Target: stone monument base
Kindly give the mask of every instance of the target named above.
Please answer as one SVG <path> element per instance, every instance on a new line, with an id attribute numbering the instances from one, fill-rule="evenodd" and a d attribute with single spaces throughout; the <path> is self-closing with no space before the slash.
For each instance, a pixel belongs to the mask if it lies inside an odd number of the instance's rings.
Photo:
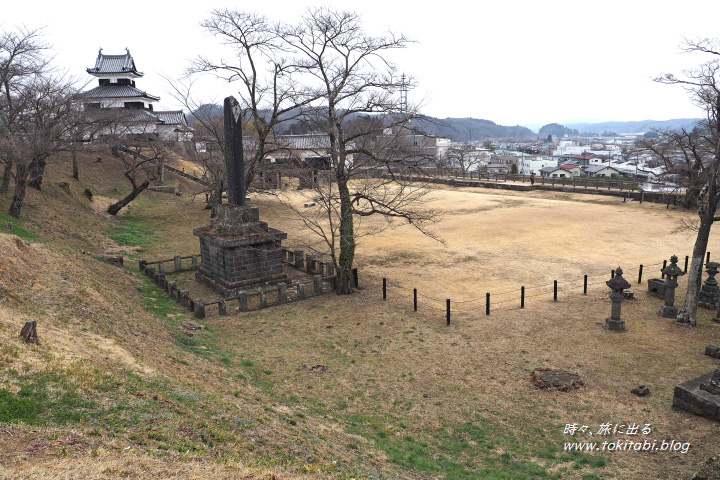
<path id="1" fill-rule="evenodd" d="M 288 235 L 284 232 L 268 227 L 267 223 L 259 221 L 258 207 L 223 205 L 217 207 L 217 218 L 211 220 L 211 226 L 193 229 L 194 235 L 199 236 L 202 262 L 196 275 L 196 279 L 218 291 L 226 298 L 231 297 L 242 291 L 262 286 L 289 281 L 289 277 L 283 271 L 283 251 L 281 243 Z"/>
<path id="2" fill-rule="evenodd" d="M 663 305 L 659 308 L 658 314 L 661 316 L 667 318 L 676 318 L 678 313 L 678 308 L 673 306 Z"/>
<path id="3" fill-rule="evenodd" d="M 720 421 L 720 394 L 708 392 L 713 386 L 711 380 L 713 376 L 713 372 L 711 372 L 684 383 L 675 387 L 674 392 L 673 407 L 682 409 L 698 415 Z"/>
<path id="4" fill-rule="evenodd" d="M 611 318 L 606 318 L 604 328 L 614 331 L 626 331 L 625 325 L 625 321 L 621 319 L 616 320 Z"/>

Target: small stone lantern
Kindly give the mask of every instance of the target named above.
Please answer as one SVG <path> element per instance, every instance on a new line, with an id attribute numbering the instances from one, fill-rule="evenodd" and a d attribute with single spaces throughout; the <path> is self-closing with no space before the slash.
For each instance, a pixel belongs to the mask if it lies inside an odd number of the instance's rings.
<path id="1" fill-rule="evenodd" d="M 615 276 L 605 283 L 612 291 L 610 298 L 612 302 L 611 312 L 611 316 L 605 320 L 605 328 L 615 331 L 625 331 L 625 321 L 621 317 L 621 303 L 624 299 L 623 290 L 632 287 L 622 276 L 623 271 L 619 266 L 615 271 Z"/>
<path id="2" fill-rule="evenodd" d="M 678 277 L 684 275 L 684 270 L 677 266 L 678 257 L 674 255 L 670 259 L 670 265 L 668 265 L 661 271 L 667 277 L 664 284 L 665 288 L 665 297 L 664 295 L 665 304 L 660 307 L 658 314 L 663 317 L 670 318 L 675 318 L 678 313 L 678 309 L 674 306 L 675 294 L 675 290 L 678 285 L 677 281 Z"/>

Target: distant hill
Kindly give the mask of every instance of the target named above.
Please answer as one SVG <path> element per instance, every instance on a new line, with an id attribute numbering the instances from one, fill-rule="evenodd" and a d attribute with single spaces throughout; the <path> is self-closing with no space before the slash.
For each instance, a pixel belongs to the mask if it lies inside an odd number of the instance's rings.
<path id="1" fill-rule="evenodd" d="M 557 137 L 564 137 L 564 135 L 573 136 L 577 136 L 579 133 L 577 129 L 571 129 L 559 124 L 555 123 L 551 123 L 543 126 L 539 129 L 538 136 L 543 139 L 549 135 L 553 135 Z"/>
<path id="2" fill-rule="evenodd" d="M 660 130 L 683 128 L 690 128 L 700 120 L 699 118 L 683 118 L 679 119 L 673 119 L 661 121 L 650 120 L 636 121 L 628 121 L 624 122 L 614 121 L 598 123 L 577 123 L 565 124 L 566 128 L 578 130 L 581 133 L 591 133 L 602 134 L 603 132 L 630 133 L 636 133 L 647 132 L 655 129 Z"/>
<path id="3" fill-rule="evenodd" d="M 454 141 L 465 142 L 490 138 L 534 138 L 538 136 L 531 130 L 525 127 L 519 126 L 502 126 L 488 120 L 472 118 L 468 117 L 464 118 L 451 118 L 439 119 L 432 117 L 426 117 L 426 120 L 416 121 L 416 125 L 423 131 L 428 134 L 449 138 Z"/>
<path id="4" fill-rule="evenodd" d="M 493 138 L 534 138 L 538 135 L 528 128 L 521 126 L 502 126 L 488 120 L 472 118 L 450 118 L 440 119 L 433 117 L 424 117 L 423 119 L 414 121 L 415 126 L 426 134 L 449 138 L 454 141 L 463 142 Z M 196 119 L 196 115 L 222 115 L 222 106 L 206 104 L 188 115 L 188 121 L 192 124 Z M 309 133 L 308 129 L 299 121 L 289 121 L 283 123 L 277 132 L 283 134 L 296 134 Z"/>

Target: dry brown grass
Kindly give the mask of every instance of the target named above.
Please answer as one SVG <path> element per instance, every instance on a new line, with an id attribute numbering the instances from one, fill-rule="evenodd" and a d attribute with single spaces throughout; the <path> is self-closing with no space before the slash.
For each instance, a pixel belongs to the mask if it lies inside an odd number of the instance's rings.
<path id="1" fill-rule="evenodd" d="M 114 247 L 105 234 L 116 220 L 101 216 L 79 195 L 82 185 L 72 185 L 73 198 L 65 198 L 48 185 L 53 204 L 43 207 L 39 193 L 31 192 L 29 212 L 37 217 L 36 229 L 52 242 L 26 247 L 1 234 L 2 248 L 13 253 L 0 258 L 0 291 L 10 299 L 0 306 L 3 341 L 21 353 L 4 358 L 3 366 L 25 372 L 67 368 L 74 356 L 103 366 L 131 371 L 144 378 L 162 376 L 213 397 L 221 416 L 237 410 L 259 422 L 241 442 L 250 443 L 261 438 L 286 452 L 282 470 L 302 477 L 303 463 L 329 473 L 307 475 L 342 476 L 331 461 L 404 478 L 442 478 L 442 474 L 405 469 L 395 464 L 376 438 L 355 428 L 362 417 L 397 440 L 408 434 L 431 445 L 438 433 L 482 416 L 497 443 L 493 454 L 532 455 L 542 441 L 561 446 L 564 424 L 653 423 L 652 439 L 672 439 L 693 444 L 689 454 L 607 453 L 607 467 L 572 469 L 565 460 L 547 468 L 571 479 L 592 473 L 608 478 L 688 478 L 691 471 L 718 450 L 718 424 L 670 408 L 673 386 L 717 367 L 717 361 L 703 355 L 704 345 L 720 341 L 720 326 L 709 321 L 712 312 L 701 310 L 699 326 L 691 330 L 655 315 L 661 301 L 635 288 L 637 299 L 622 305 L 629 332 L 618 334 L 600 328 L 610 309 L 603 284 L 592 286 L 587 296 L 582 296 L 582 274 L 603 274 L 594 281 L 607 280 L 611 268 L 622 266 L 635 284 L 638 264 L 658 263 L 673 254 L 683 257 L 691 251 L 693 238 L 671 233 L 688 212 L 665 209 L 664 205 L 627 203 L 618 198 L 577 194 L 501 192 L 477 189 L 443 189 L 428 193 L 426 207 L 446 210 L 435 230 L 446 242 L 441 245 L 405 224 L 359 240 L 357 261 L 364 290 L 350 297 L 331 296 L 248 314 L 209 318 L 196 338 L 230 358 L 226 363 L 179 348 L 173 339 L 179 329 L 143 308 L 137 279 L 78 252 L 83 247 L 98 253 Z M 158 478 L 267 478 L 280 470 L 245 470 L 236 459 L 228 468 L 213 462 L 213 453 L 156 457 L 136 446 L 125 452 L 128 437 L 89 436 L 85 428 L 2 426 L 11 436 L 3 436 L 3 463 L 5 478 L 106 478 L 154 476 Z M 209 215 L 201 201 L 150 192 L 127 215 L 151 227 L 159 239 L 137 255 L 154 260 L 198 251 L 192 228 L 207 223 Z M 317 244 L 275 196 L 253 195 L 264 221 L 289 232 L 289 244 Z M 543 366 L 576 371 L 586 380 L 586 387 L 569 393 L 539 391 L 528 381 L 531 369 Z M 492 314 L 485 317 L 481 302 L 461 304 L 457 302 L 554 281 L 573 281 L 555 304 L 549 288 L 520 311 L 516 293 L 494 298 Z M 15 336 L 23 322 L 40 314 L 41 348 L 20 346 Z M 444 326 L 444 303 L 423 299 L 419 313 L 411 312 L 411 288 L 431 297 L 453 300 L 452 325 Z M 94 181 L 100 194 L 111 198 L 114 186 L 93 163 L 86 166 L 88 184 Z M 51 441 L 75 431 L 87 446 L 60 452 Z M 243 443 L 237 448 L 250 459 L 268 462 L 267 453 L 252 451 Z M 649 397 L 637 398 L 629 390 L 641 382 L 653 391 Z M 380 278 L 389 277 L 389 301 L 381 301 Z M 301 192 L 287 192 L 289 200 L 300 207 L 305 200 Z M 720 239 L 712 236 L 709 250 L 720 255 Z M 47 448 L 28 453 L 26 445 L 42 441 Z M 365 219 L 363 228 L 381 227 L 380 219 Z M 318 364 L 329 367 L 325 373 L 301 368 Z M 62 209 L 71 211 L 67 218 L 57 218 Z M 94 378 L 81 372 L 76 382 Z M 543 458 L 524 458 L 542 464 Z M 489 459 L 473 458 L 482 465 Z"/>

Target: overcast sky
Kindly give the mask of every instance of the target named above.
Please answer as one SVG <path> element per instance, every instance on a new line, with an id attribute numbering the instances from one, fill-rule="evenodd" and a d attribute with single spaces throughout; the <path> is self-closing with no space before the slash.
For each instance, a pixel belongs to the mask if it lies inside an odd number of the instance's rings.
<path id="1" fill-rule="evenodd" d="M 178 109 L 161 74 L 179 78 L 193 56 L 211 51 L 218 42 L 204 33 L 198 24 L 215 8 L 228 7 L 256 11 L 276 20 L 295 22 L 307 7 L 324 5 L 360 13 L 368 33 L 401 32 L 417 42 L 393 57 L 399 69 L 416 77 L 420 86 L 410 94 L 411 101 L 424 102 L 423 113 L 438 117 L 480 117 L 503 125 L 561 123 L 576 120 L 661 120 L 700 115 L 681 88 L 654 84 L 651 77 L 668 72 L 679 72 L 707 60 L 700 56 L 679 53 L 682 38 L 719 37 L 720 1 L 704 0 L 546 1 L 519 1 L 507 0 L 419 2 L 363 1 L 310 2 L 305 0 L 269 0 L 250 2 L 208 0 L 187 2 L 153 0 L 87 1 L 14 1 L 3 4 L 0 20 L 3 30 L 22 24 L 30 28 L 45 26 L 46 40 L 53 45 L 57 65 L 90 80 L 84 69 L 93 66 L 100 46 L 106 54 L 122 53 L 129 47 L 139 70 L 145 73 L 136 86 L 161 98 L 160 109 Z M 201 92 L 203 97 L 219 101 L 234 90 L 227 85 Z"/>

